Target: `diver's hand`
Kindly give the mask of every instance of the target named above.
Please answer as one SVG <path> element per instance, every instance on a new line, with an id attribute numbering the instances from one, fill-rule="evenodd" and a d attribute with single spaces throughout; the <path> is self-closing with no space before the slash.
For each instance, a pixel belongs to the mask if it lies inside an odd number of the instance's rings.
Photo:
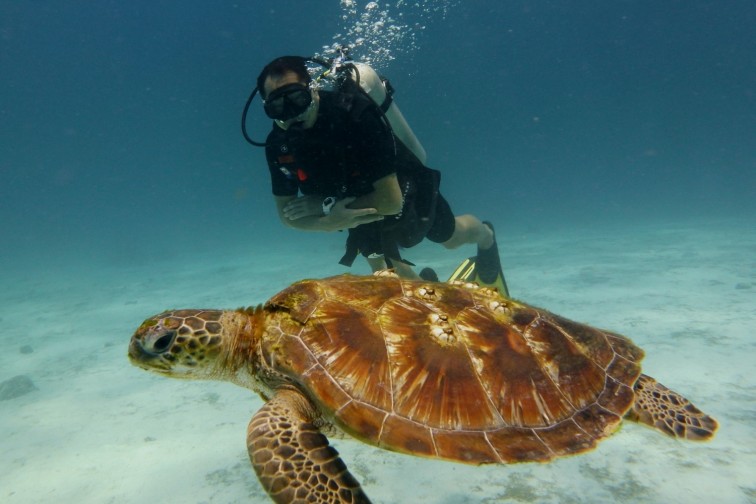
<path id="1" fill-rule="evenodd" d="M 357 198 L 349 197 L 338 201 L 334 204 L 329 215 L 320 218 L 327 226 L 331 230 L 338 230 L 354 228 L 360 225 L 382 220 L 384 216 L 377 213 L 377 209 L 373 208 L 365 208 L 353 209 L 346 207 Z"/>
<path id="2" fill-rule="evenodd" d="M 283 209 L 283 214 L 286 219 L 291 220 L 295 220 L 310 216 L 323 216 L 323 211 L 322 206 L 323 196 L 311 195 L 309 196 L 303 196 L 295 198 L 285 205 Z"/>

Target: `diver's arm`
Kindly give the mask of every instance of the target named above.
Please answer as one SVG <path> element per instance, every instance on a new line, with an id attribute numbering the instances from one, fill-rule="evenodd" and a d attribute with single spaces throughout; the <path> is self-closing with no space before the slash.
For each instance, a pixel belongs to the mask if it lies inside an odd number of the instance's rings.
<path id="1" fill-rule="evenodd" d="M 351 209 L 375 208 L 380 215 L 393 215 L 402 211 L 402 192 L 395 174 L 390 174 L 373 183 L 374 191 L 352 200 L 347 206 Z M 327 195 L 306 195 L 295 197 L 282 197 L 279 213 L 288 221 L 297 220 L 309 216 L 323 216 L 322 203 Z"/>
<path id="2" fill-rule="evenodd" d="M 377 180 L 373 184 L 374 191 L 359 197 L 348 204 L 348 208 L 372 208 L 376 209 L 378 214 L 383 215 L 394 215 L 401 212 L 403 203 L 402 192 L 395 172 Z"/>
<path id="3" fill-rule="evenodd" d="M 279 217 L 284 224 L 290 227 L 300 229 L 330 231 L 337 229 L 345 229 L 369 222 L 379 220 L 379 216 L 396 214 L 401 212 L 403 202 L 401 189 L 396 174 L 390 174 L 373 183 L 374 191 L 357 198 L 348 198 L 336 203 L 327 217 L 323 212 L 322 206 L 325 196 L 320 195 L 292 196 L 276 196 L 276 201 Z"/>
<path id="4" fill-rule="evenodd" d="M 375 208 L 346 208 L 356 199 L 352 198 L 345 198 L 335 203 L 328 215 L 323 215 L 322 210 L 316 214 L 307 215 L 297 218 L 291 218 L 286 215 L 291 213 L 286 210 L 288 205 L 295 200 L 302 199 L 295 196 L 275 196 L 279 219 L 287 226 L 295 229 L 313 231 L 334 231 L 353 228 L 360 225 L 383 219 L 382 215 L 378 214 Z M 314 198 L 311 196 L 305 196 L 301 198 Z"/>
<path id="5" fill-rule="evenodd" d="M 279 212 L 283 212 L 283 217 L 288 220 L 295 220 L 310 216 L 323 216 L 323 203 L 325 195 L 312 195 L 304 195 L 288 198 L 288 201 L 284 200 L 284 206 L 279 208 Z"/>

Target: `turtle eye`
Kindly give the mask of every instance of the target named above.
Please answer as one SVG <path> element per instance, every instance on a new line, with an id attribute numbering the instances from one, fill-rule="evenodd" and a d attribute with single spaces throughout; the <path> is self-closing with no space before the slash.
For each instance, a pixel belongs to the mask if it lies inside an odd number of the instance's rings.
<path id="1" fill-rule="evenodd" d="M 164 335 L 159 338 L 154 342 L 152 350 L 156 353 L 162 353 L 166 351 L 171 345 L 175 337 L 175 331 L 169 331 Z"/>

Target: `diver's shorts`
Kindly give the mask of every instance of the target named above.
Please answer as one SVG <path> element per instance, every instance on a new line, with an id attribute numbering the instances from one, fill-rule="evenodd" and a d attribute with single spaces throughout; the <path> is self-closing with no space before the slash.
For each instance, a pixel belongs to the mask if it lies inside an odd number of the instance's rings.
<path id="1" fill-rule="evenodd" d="M 453 235 L 455 228 L 455 217 L 448 203 L 440 193 L 437 195 L 436 206 L 435 219 L 426 236 L 427 239 L 436 243 L 442 243 L 448 241 Z"/>

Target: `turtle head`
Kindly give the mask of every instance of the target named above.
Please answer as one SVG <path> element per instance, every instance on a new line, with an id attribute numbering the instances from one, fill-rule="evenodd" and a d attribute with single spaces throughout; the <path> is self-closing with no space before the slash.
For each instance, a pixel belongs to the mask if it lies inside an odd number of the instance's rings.
<path id="1" fill-rule="evenodd" d="M 180 378 L 197 379 L 215 379 L 222 378 L 223 360 L 229 346 L 229 340 L 234 337 L 234 331 L 228 326 L 230 321 L 225 312 L 218 310 L 202 310 L 187 309 L 163 312 L 144 321 L 132 336 L 127 353 L 132 364 L 141 368 L 163 375 Z"/>

